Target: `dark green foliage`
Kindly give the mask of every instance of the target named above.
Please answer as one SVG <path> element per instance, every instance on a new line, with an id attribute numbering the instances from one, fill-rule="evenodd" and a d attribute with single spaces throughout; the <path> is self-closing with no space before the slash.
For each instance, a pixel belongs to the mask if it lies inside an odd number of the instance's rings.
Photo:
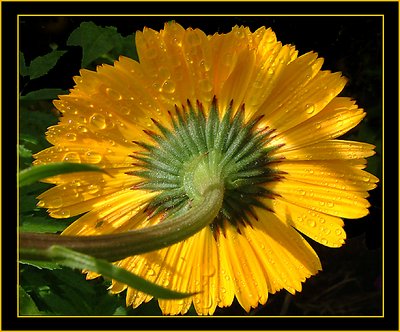
<path id="1" fill-rule="evenodd" d="M 28 76 L 32 79 L 35 79 L 45 75 L 55 66 L 58 61 L 60 57 L 66 53 L 66 51 L 60 51 L 54 50 L 47 54 L 38 57 L 32 60 L 28 68 L 25 63 L 24 57 L 20 55 L 20 72 L 22 76 Z"/>
<path id="2" fill-rule="evenodd" d="M 46 315 L 113 315 L 116 310 L 122 303 L 120 298 L 109 295 L 104 287 L 102 278 L 90 281 L 85 280 L 85 276 L 78 271 L 67 268 L 58 269 L 50 271 L 46 269 L 40 269 L 23 263 L 20 268 L 21 276 L 21 283 L 23 291 L 31 300 L 31 302 L 26 301 L 26 295 L 20 303 L 20 313 L 27 315 L 37 314 Z M 34 304 L 38 311 L 32 310 Z"/>
<path id="3" fill-rule="evenodd" d="M 80 27 L 73 31 L 67 41 L 67 46 L 82 46 L 83 54 L 81 66 L 85 68 L 97 60 L 100 59 L 107 62 L 113 62 L 118 56 L 123 55 L 135 58 L 136 54 L 133 35 L 127 37 L 123 37 L 118 33 L 116 28 L 112 27 L 102 27 L 98 26 L 92 22 L 83 22 Z"/>

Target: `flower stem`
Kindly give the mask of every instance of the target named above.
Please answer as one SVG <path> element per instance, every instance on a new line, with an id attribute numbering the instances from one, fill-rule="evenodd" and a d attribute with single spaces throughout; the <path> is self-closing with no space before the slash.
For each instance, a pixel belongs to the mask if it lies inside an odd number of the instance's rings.
<path id="1" fill-rule="evenodd" d="M 19 241 L 20 247 L 20 258 L 38 260 L 49 260 L 48 255 L 43 254 L 43 250 L 49 249 L 53 245 L 63 246 L 95 257 L 115 261 L 120 260 L 126 257 L 160 249 L 181 241 L 193 235 L 208 225 L 215 219 L 221 208 L 223 200 L 224 190 L 223 180 L 216 176 L 209 176 L 204 182 L 200 181 L 201 187 L 197 192 L 202 194 L 194 198 L 192 207 L 179 215 L 169 217 L 165 221 L 153 226 L 123 233 L 94 236 L 62 236 L 51 234 L 25 233 L 20 233 Z"/>

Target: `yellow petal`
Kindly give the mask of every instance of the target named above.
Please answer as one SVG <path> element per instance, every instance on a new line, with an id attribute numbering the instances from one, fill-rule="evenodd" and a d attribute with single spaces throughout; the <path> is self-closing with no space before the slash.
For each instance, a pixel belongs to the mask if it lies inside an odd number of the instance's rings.
<path id="1" fill-rule="evenodd" d="M 362 109 L 358 109 L 353 100 L 352 102 L 349 98 L 337 97 L 330 102 L 321 112 L 294 127 L 291 128 L 277 135 L 271 142 L 272 145 L 285 144 L 284 148 L 290 150 L 290 149 L 302 147 L 325 140 L 333 139 L 342 135 L 354 127 L 365 117 L 365 113 Z"/>
<path id="2" fill-rule="evenodd" d="M 338 189 L 328 187 L 323 185 L 325 179 L 321 179 L 321 185 L 310 184 L 294 180 L 284 179 L 285 180 L 278 181 L 268 186 L 272 191 L 287 201 L 305 208 L 331 215 L 346 218 L 361 218 L 369 213 L 368 208 L 371 204 L 364 198 L 368 197 L 368 192 L 345 191 Z"/>
<path id="3" fill-rule="evenodd" d="M 272 152 L 270 155 L 279 158 L 284 158 L 287 160 L 333 160 L 360 159 L 369 157 L 375 154 L 373 145 L 365 143 L 352 141 L 341 140 L 335 139 L 337 140 L 327 140 L 303 147 L 297 148 L 291 148 L 290 145 L 286 145 Z"/>
<path id="4" fill-rule="evenodd" d="M 300 85 L 289 88 L 282 89 L 282 95 L 275 96 L 273 92 L 270 95 L 275 97 L 271 102 L 268 98 L 265 103 L 260 109 L 260 113 L 268 115 L 264 119 L 264 124 L 277 130 L 277 133 L 281 133 L 303 122 L 319 113 L 344 87 L 346 80 L 342 77 L 340 73 L 332 73 L 325 71 L 320 72 L 304 86 Z M 282 87 L 283 83 L 282 84 L 278 87 Z"/>
<path id="5" fill-rule="evenodd" d="M 299 233 L 289 226 L 280 221 L 273 213 L 261 209 L 257 209 L 258 221 L 254 221 L 251 226 L 241 229 L 244 235 L 248 238 L 249 242 L 256 253 L 256 257 L 261 263 L 272 286 L 271 292 L 273 293 L 279 289 L 284 288 L 290 292 L 301 291 L 301 283 L 307 278 L 315 274 L 322 268 L 318 257 L 315 252 Z"/>
<path id="6" fill-rule="evenodd" d="M 226 260 L 228 263 L 230 277 L 232 281 L 236 297 L 243 308 L 247 311 L 257 306 L 259 302 L 264 303 L 266 302 L 268 294 L 268 290 L 265 278 L 257 258 L 254 253 L 249 244 L 249 241 L 241 235 L 238 232 L 231 224 L 225 222 L 224 229 L 224 235 L 219 235 L 219 248 L 222 255 L 226 255 Z"/>
<path id="7" fill-rule="evenodd" d="M 264 201 L 267 206 L 284 222 L 294 227 L 304 234 L 316 241 L 326 246 L 333 247 L 340 247 L 344 242 L 346 238 L 346 235 L 342 227 L 344 224 L 340 218 L 321 213 L 309 208 L 305 208 L 289 202 L 281 198 L 278 197 L 272 200 Z"/>
<path id="8" fill-rule="evenodd" d="M 132 229 L 137 228 L 146 224 L 146 219 L 147 215 L 143 212 L 144 207 L 151 199 L 156 194 L 137 190 L 133 191 L 128 189 L 114 193 L 105 198 L 93 206 L 92 210 L 78 219 L 65 229 L 62 234 L 67 235 L 92 235 L 107 234 L 126 231 Z"/>
<path id="9" fill-rule="evenodd" d="M 334 160 L 324 161 L 285 161 L 287 160 L 278 163 L 272 164 L 271 168 L 277 171 L 285 172 L 285 178 L 291 180 L 342 190 L 351 191 L 366 191 L 374 189 L 378 180 L 378 178 L 367 172 L 351 166 L 345 161 Z"/>

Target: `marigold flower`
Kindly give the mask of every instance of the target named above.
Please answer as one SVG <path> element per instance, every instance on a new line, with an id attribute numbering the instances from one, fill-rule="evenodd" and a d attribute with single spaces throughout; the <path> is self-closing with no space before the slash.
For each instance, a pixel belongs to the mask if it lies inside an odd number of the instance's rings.
<path id="1" fill-rule="evenodd" d="M 236 26 L 228 33 L 209 36 L 197 29 L 186 29 L 171 21 L 159 32 L 147 28 L 135 34 L 139 62 L 122 56 L 112 65 L 101 65 L 96 72 L 82 69 L 69 95 L 61 96 L 53 103 L 62 115 L 59 123 L 47 130 L 47 139 L 53 146 L 36 154 L 36 165 L 64 161 L 95 164 L 105 168 L 112 177 L 99 173 L 81 173 L 56 176 L 48 180 L 56 185 L 39 196 L 39 206 L 47 209 L 52 217 L 59 218 L 82 215 L 64 231 L 64 235 L 95 235 L 122 232 L 157 224 L 188 209 L 201 191 L 202 181 L 213 176 L 222 179 L 224 188 L 222 207 L 211 224 L 185 240 L 163 249 L 122 259 L 114 264 L 160 285 L 182 292 L 195 292 L 194 296 L 181 300 L 158 300 L 163 314 L 185 314 L 193 302 L 198 315 L 214 314 L 216 307 L 230 306 L 235 297 L 246 311 L 266 302 L 269 294 L 284 289 L 293 294 L 302 290 L 302 282 L 322 269 L 319 258 L 300 233 L 326 246 L 339 247 L 346 241 L 342 218 L 359 218 L 368 214 L 368 191 L 376 187 L 377 178 L 365 171 L 366 158 L 374 154 L 374 146 L 364 143 L 336 139 L 358 124 L 366 114 L 351 98 L 338 97 L 347 80 L 339 73 L 321 70 L 323 59 L 313 52 L 299 56 L 294 46 L 281 44 L 271 29 L 261 28 L 252 33 L 249 28 Z M 125 302 L 135 308 L 152 297 L 128 287 Z M 110 287 L 111 292 L 118 293 L 126 289 L 126 285 L 113 281 Z M 98 276 L 89 272 L 88 279 Z"/>

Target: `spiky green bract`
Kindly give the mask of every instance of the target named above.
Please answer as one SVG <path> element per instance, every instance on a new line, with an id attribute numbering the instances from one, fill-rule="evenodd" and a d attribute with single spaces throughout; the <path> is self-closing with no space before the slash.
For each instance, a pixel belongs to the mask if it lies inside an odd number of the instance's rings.
<path id="1" fill-rule="evenodd" d="M 244 104 L 237 110 L 233 110 L 231 103 L 221 117 L 215 97 L 207 114 L 201 102 L 197 102 L 195 107 L 189 100 L 188 106 L 176 107 L 174 113 L 170 113 L 172 129 L 166 128 L 153 119 L 160 133 L 145 131 L 154 141 L 153 145 L 140 142 L 134 142 L 144 148 L 146 152 L 136 153 L 133 157 L 139 162 L 135 164 L 142 168 L 133 174 L 143 178 L 140 188 L 160 192 L 150 203 L 148 209 L 152 215 L 161 214 L 168 215 L 181 213 L 189 208 L 191 203 L 202 195 L 201 188 L 202 182 L 207 182 L 212 177 L 220 177 L 224 184 L 224 197 L 221 209 L 211 226 L 216 229 L 224 218 L 234 224 L 241 222 L 247 222 L 249 213 L 254 215 L 253 206 L 264 207 L 258 198 L 273 194 L 264 186 L 266 182 L 279 180 L 280 175 L 267 166 L 275 160 L 269 156 L 269 152 L 277 147 L 266 148 L 273 130 L 258 127 L 261 117 L 245 122 Z"/>

